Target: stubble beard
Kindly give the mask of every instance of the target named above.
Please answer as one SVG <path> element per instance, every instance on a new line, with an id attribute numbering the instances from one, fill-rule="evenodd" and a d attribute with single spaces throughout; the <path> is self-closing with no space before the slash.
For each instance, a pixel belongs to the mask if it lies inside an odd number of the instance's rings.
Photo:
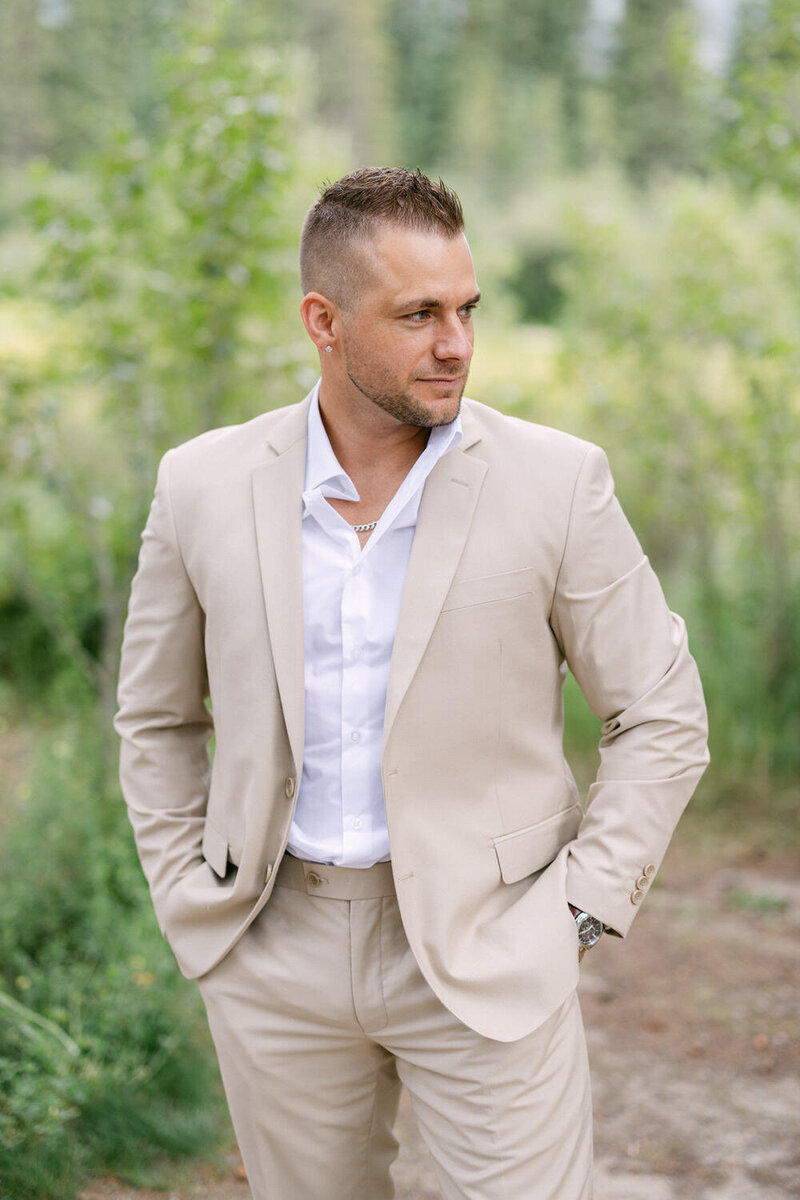
<path id="1" fill-rule="evenodd" d="M 394 391 L 378 390 L 367 386 L 356 378 L 348 367 L 347 376 L 358 391 L 383 411 L 400 422 L 414 427 L 429 429 L 451 423 L 459 414 L 464 389 L 466 385 L 466 374 L 454 376 L 454 380 L 460 380 L 461 385 L 457 400 L 455 412 L 438 413 L 406 391 Z"/>

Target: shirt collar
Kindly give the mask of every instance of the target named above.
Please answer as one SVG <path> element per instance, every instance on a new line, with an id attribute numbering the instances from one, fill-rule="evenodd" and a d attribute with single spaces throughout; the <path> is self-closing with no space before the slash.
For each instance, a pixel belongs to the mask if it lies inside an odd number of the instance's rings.
<path id="1" fill-rule="evenodd" d="M 320 379 L 313 389 L 308 415 L 308 431 L 305 482 L 304 491 L 308 493 L 324 486 L 329 495 L 350 500 L 358 500 L 358 495 L 352 482 L 336 458 L 323 424 L 319 408 L 319 397 Z"/>
<path id="2" fill-rule="evenodd" d="M 312 392 L 308 416 L 308 431 L 305 482 L 304 489 L 307 493 L 324 486 L 327 495 L 349 500 L 359 500 L 356 488 L 336 457 L 323 424 L 319 408 L 319 393 L 321 380 L 318 380 Z M 441 457 L 459 444 L 463 436 L 461 418 L 458 414 L 452 422 L 431 429 L 426 447 L 421 458 L 432 465 Z"/>

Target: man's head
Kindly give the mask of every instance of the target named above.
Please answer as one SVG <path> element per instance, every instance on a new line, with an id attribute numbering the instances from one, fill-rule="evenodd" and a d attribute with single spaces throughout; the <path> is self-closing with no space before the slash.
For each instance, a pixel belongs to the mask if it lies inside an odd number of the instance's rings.
<path id="1" fill-rule="evenodd" d="M 448 239 L 463 233 L 464 223 L 460 200 L 441 180 L 436 184 L 420 171 L 411 172 L 402 168 L 365 168 L 351 173 L 326 188 L 306 216 L 300 241 L 300 270 L 303 293 L 320 292 L 343 308 L 353 308 L 371 273 L 369 247 L 382 227 L 388 226 L 437 234 Z"/>
<path id="2" fill-rule="evenodd" d="M 306 328 L 322 354 L 325 405 L 337 404 L 373 423 L 389 417 L 403 424 L 428 427 L 449 422 L 457 414 L 472 353 L 472 311 L 479 297 L 458 198 L 442 182 L 434 183 L 421 173 L 397 168 L 370 168 L 352 173 L 326 189 L 306 217 L 301 242 L 301 276 L 305 295 L 301 309 Z"/>

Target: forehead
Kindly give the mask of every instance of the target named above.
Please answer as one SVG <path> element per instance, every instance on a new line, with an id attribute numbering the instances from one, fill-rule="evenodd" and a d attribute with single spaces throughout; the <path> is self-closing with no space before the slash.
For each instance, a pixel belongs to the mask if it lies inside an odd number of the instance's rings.
<path id="1" fill-rule="evenodd" d="M 446 302 L 463 303 L 477 291 L 474 268 L 468 244 L 463 233 L 450 237 L 435 231 L 409 229 L 385 225 L 364 247 L 370 278 L 366 291 L 372 294 L 372 299 L 391 304 L 402 304 L 405 300 L 424 296 Z"/>

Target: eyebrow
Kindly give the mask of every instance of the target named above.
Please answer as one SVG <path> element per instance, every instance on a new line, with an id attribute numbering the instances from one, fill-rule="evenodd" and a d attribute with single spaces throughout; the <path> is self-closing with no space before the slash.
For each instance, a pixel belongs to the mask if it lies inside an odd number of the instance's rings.
<path id="1" fill-rule="evenodd" d="M 414 312 L 424 309 L 438 309 L 444 307 L 441 300 L 433 298 L 414 300 L 413 299 L 397 307 L 405 311 Z M 481 300 L 481 293 L 479 290 L 476 294 L 459 306 L 461 308 L 475 305 Z"/>

